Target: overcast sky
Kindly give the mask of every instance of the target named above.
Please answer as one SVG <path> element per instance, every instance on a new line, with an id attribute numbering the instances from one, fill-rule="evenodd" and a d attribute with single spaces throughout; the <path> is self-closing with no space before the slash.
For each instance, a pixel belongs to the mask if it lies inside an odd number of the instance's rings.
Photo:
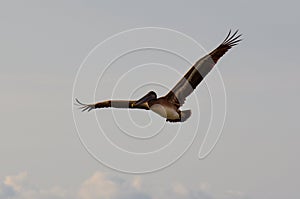
<path id="1" fill-rule="evenodd" d="M 231 198 L 264 199 L 299 198 L 300 161 L 298 157 L 300 135 L 299 114 L 300 89 L 298 56 L 300 40 L 299 5 L 298 1 L 230 1 L 218 2 L 136 1 L 77 1 L 1 1 L 0 6 L 0 71 L 1 106 L 0 145 L 0 198 L 67 198 L 90 199 L 96 198 L 115 199 L 201 198 L 222 199 Z M 95 113 L 82 113 L 74 108 L 74 117 L 78 127 L 76 131 L 72 110 L 73 96 L 85 102 L 110 98 L 136 98 L 153 89 L 162 96 L 197 59 L 216 47 L 230 30 L 240 29 L 244 40 L 225 55 L 217 64 L 217 68 L 186 102 L 184 109 L 192 109 L 192 117 L 182 125 L 168 123 L 153 113 L 138 111 L 129 112 L 122 110 L 99 110 Z M 227 100 L 225 125 L 218 143 L 207 157 L 199 160 L 198 153 L 208 127 L 211 114 L 215 115 L 218 122 L 211 127 L 219 128 L 222 121 L 224 96 L 218 70 L 224 82 Z M 169 140 L 176 137 L 174 150 L 160 152 L 157 156 L 135 161 L 112 151 L 105 146 L 103 140 L 93 139 L 100 133 L 96 118 L 104 131 L 117 145 L 129 151 L 147 152 L 166 146 Z M 195 140 L 181 158 L 168 167 L 151 173 L 135 175 L 116 171 L 108 167 L 119 162 L 119 169 L 157 169 L 185 150 L 195 135 Z M 164 30 L 129 33 L 100 46 L 87 58 L 92 49 L 111 36 L 126 30 L 144 27 L 160 27 Z M 105 72 L 106 64 L 129 49 L 151 46 L 157 47 L 127 54 L 112 63 Z M 89 154 L 79 138 L 77 130 L 85 142 L 93 151 L 96 158 Z M 129 131 L 131 136 L 154 136 L 148 142 L 125 135 Z M 106 153 L 113 158 L 104 161 L 107 165 L 101 163 L 96 159 Z M 171 33 L 168 29 L 179 31 L 198 42 L 202 47 L 197 46 L 191 39 L 175 32 Z M 217 135 L 212 133 L 211 142 L 207 147 L 211 146 Z M 161 46 L 166 47 L 168 51 L 158 50 Z M 210 101 L 210 91 L 216 101 Z M 153 135 L 161 128 L 163 129 L 159 135 Z M 143 82 L 152 84 L 139 87 Z M 213 104 L 216 112 L 210 112 Z M 97 82 L 103 71 L 103 77 Z M 142 128 L 149 123 L 150 127 Z M 133 130 L 138 126 L 140 131 Z"/>

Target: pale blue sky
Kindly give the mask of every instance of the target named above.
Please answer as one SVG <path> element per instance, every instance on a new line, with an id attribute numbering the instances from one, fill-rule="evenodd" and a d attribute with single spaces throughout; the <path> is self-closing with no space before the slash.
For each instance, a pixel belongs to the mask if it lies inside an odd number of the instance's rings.
<path id="1" fill-rule="evenodd" d="M 208 51 L 216 47 L 226 35 L 229 29 L 239 29 L 245 40 L 221 59 L 217 66 L 221 73 L 225 84 L 227 97 L 227 115 L 223 133 L 219 142 L 213 152 L 205 160 L 197 160 L 197 154 L 204 135 L 200 133 L 191 148 L 182 158 L 170 167 L 161 171 L 140 176 L 143 187 L 140 191 L 135 187 L 125 197 L 132 195 L 144 198 L 156 198 L 160 196 L 176 194 L 169 190 L 172 183 L 180 190 L 181 185 L 190 188 L 188 197 L 192 198 L 199 194 L 207 198 L 230 198 L 233 193 L 235 197 L 263 199 L 299 198 L 299 175 L 300 161 L 296 154 L 299 149 L 299 119 L 300 84 L 298 75 L 300 71 L 298 57 L 300 40 L 299 5 L 297 1 L 276 2 L 272 1 L 181 2 L 173 1 L 153 1 L 149 2 L 135 1 L 108 1 L 0 1 L 0 54 L 1 124 L 0 155 L 0 198 L 6 198 L 1 192 L 10 193 L 7 188 L 9 179 L 17 181 L 22 188 L 16 197 L 22 197 L 26 190 L 49 190 L 45 195 L 36 198 L 53 197 L 46 195 L 52 187 L 60 187 L 66 194 L 56 198 L 85 198 L 78 193 L 90 183 L 83 184 L 88 179 L 110 181 L 98 174 L 104 172 L 120 181 L 134 181 L 136 176 L 116 172 L 100 164 L 87 153 L 77 137 L 71 109 L 72 88 L 76 73 L 82 61 L 93 47 L 110 36 L 124 30 L 140 27 L 153 26 L 173 29 L 184 33 L 195 39 Z M 201 85 L 196 92 L 203 106 L 207 103 L 205 86 Z M 184 74 L 188 66 L 173 66 Z M 87 96 L 77 96 L 85 101 L 93 100 Z M 120 190 L 127 190 L 125 185 L 115 185 Z M 197 54 L 187 49 L 187 54 L 193 57 Z M 191 97 L 188 108 L 195 108 Z M 117 74 L 117 64 L 112 72 Z M 17 180 L 27 178 L 26 183 Z M 112 114 L 107 110 L 105 114 Z M 123 197 L 113 196 L 119 199 Z"/>

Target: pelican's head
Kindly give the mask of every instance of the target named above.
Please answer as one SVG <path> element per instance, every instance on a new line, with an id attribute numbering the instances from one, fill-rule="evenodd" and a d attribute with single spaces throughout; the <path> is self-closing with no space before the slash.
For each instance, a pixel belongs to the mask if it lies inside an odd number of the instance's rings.
<path id="1" fill-rule="evenodd" d="M 147 94 L 137 101 L 134 103 L 137 105 L 144 104 L 142 103 L 148 102 L 152 100 L 156 100 L 157 98 L 157 96 L 155 92 L 153 91 L 148 92 Z"/>

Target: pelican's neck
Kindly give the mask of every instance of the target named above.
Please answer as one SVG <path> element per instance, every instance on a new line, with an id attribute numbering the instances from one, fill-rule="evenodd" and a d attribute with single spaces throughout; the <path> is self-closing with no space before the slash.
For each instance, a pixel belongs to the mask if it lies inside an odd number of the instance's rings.
<path id="1" fill-rule="evenodd" d="M 150 107 L 158 102 L 158 99 L 153 99 L 151 100 L 150 100 L 147 102 L 149 107 Z"/>

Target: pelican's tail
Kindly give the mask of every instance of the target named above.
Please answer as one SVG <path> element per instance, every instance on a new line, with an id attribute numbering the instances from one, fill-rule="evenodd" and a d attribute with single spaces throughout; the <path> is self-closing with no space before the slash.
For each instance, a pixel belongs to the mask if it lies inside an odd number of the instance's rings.
<path id="1" fill-rule="evenodd" d="M 180 114 L 181 118 L 181 122 L 183 122 L 187 120 L 191 115 L 191 110 L 183 110 L 185 111 L 181 111 Z"/>
<path id="2" fill-rule="evenodd" d="M 166 121 L 171 122 L 185 122 L 191 115 L 191 110 L 183 110 L 185 111 L 180 111 L 180 119 L 166 119 Z"/>

